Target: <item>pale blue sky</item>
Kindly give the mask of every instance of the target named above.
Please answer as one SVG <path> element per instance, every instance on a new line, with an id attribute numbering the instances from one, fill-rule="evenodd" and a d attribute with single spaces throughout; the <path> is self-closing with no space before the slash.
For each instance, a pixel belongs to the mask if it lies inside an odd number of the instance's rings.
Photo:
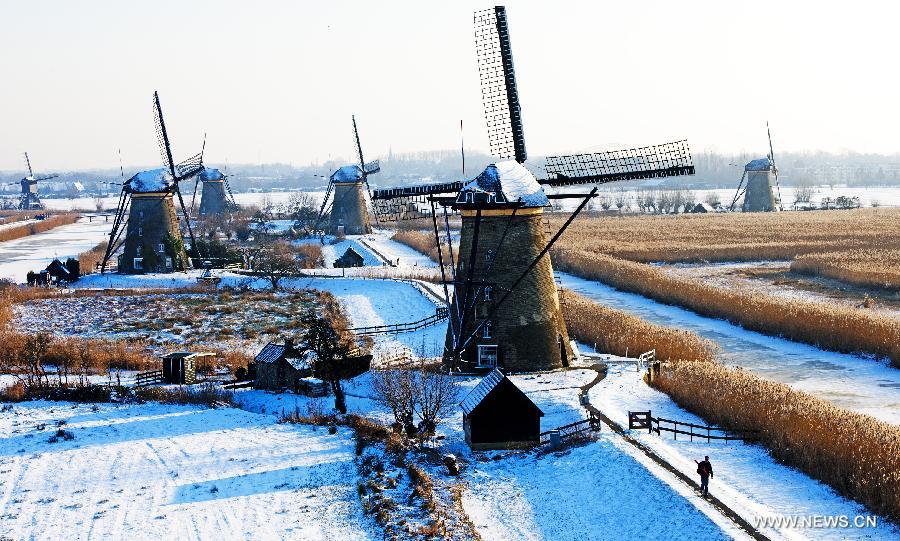
<path id="1" fill-rule="evenodd" d="M 178 158 L 199 150 L 203 131 L 208 132 L 207 161 L 307 163 L 350 154 L 350 113 L 356 113 L 368 154 L 458 147 L 458 120 L 465 119 L 467 147 L 487 150 L 472 39 L 472 11 L 492 5 L 473 2 L 81 1 L 0 0 L 0 170 L 21 169 L 21 152 L 28 149 L 39 170 L 116 166 L 119 146 L 127 165 L 158 163 L 150 105 L 153 90 L 159 90 Z M 603 146 L 651 144 L 687 137 L 695 149 L 765 152 L 765 120 L 771 121 L 777 150 L 815 149 L 896 152 L 900 113 L 895 98 L 900 82 L 896 65 L 898 8 L 891 2 L 732 1 L 507 2 L 529 153 L 533 155 L 583 150 Z"/>

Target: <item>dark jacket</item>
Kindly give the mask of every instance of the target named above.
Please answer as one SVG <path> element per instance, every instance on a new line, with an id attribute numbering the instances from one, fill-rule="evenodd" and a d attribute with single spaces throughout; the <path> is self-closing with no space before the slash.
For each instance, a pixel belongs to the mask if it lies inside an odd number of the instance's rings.
<path id="1" fill-rule="evenodd" d="M 707 459 L 698 463 L 697 473 L 701 475 L 701 477 L 705 477 L 713 475 L 713 470 L 711 464 Z"/>

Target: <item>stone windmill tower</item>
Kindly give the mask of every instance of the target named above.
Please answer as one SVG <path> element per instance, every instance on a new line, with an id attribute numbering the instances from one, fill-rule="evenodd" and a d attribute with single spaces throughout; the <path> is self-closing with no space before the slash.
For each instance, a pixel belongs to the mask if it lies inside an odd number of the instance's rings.
<path id="1" fill-rule="evenodd" d="M 730 208 L 732 211 L 743 194 L 742 212 L 760 212 L 779 211 L 783 210 L 780 191 L 780 184 L 778 180 L 778 171 L 774 158 L 774 152 L 772 146 L 771 133 L 767 123 L 767 129 L 769 140 L 770 152 L 767 157 L 753 160 L 746 164 L 742 177 Z"/>
<path id="2" fill-rule="evenodd" d="M 227 176 L 218 169 L 205 167 L 196 176 L 194 195 L 191 207 L 193 213 L 194 204 L 198 184 L 202 184 L 201 197 L 199 212 L 200 216 L 218 215 L 233 211 L 238 208 L 227 180 Z"/>
<path id="3" fill-rule="evenodd" d="M 359 235 L 372 232 L 366 202 L 366 193 L 369 189 L 368 176 L 380 171 L 379 161 L 365 163 L 354 115 L 352 119 L 354 140 L 358 164 L 346 165 L 339 168 L 329 177 L 329 184 L 314 229 L 318 228 L 327 215 L 326 233 L 334 235 L 342 234 Z"/>
<path id="4" fill-rule="evenodd" d="M 372 195 L 379 215 L 389 220 L 431 217 L 438 252 L 449 318 L 444 355 L 445 364 L 454 369 L 466 371 L 499 368 L 514 371 L 531 371 L 561 368 L 571 360 L 572 352 L 548 250 L 597 192 L 548 194 L 544 188 L 690 174 L 694 171 L 686 141 L 622 151 L 549 157 L 544 165 L 549 177 L 539 180 L 523 165 L 527 157 L 505 8 L 501 6 L 475 13 L 475 40 L 491 153 L 498 159 L 473 180 L 377 190 Z M 577 208 L 554 234 L 543 214 L 551 199 L 580 199 Z M 448 217 L 449 212 L 459 212 L 462 225 L 458 246 L 454 250 Z"/>
<path id="5" fill-rule="evenodd" d="M 28 175 L 15 184 L 19 184 L 21 188 L 21 193 L 19 197 L 18 210 L 43 210 L 44 206 L 38 195 L 38 182 L 52 179 L 59 176 L 55 174 L 42 176 L 35 176 L 33 172 L 29 157 L 26 151 L 24 157 L 28 171 Z"/>
<path id="6" fill-rule="evenodd" d="M 162 273 L 186 269 L 192 266 L 187 255 L 180 228 L 175 203 L 175 197 L 182 210 L 191 241 L 194 246 L 194 238 L 190 222 L 190 215 L 185 206 L 179 186 L 181 182 L 203 172 L 202 152 L 180 163 L 175 164 L 157 93 L 154 93 L 153 102 L 157 136 L 163 160 L 166 167 L 138 173 L 123 183 L 116 214 L 101 269 L 105 270 L 112 256 L 118 254 L 119 262 L 118 271 L 125 274 Z"/>

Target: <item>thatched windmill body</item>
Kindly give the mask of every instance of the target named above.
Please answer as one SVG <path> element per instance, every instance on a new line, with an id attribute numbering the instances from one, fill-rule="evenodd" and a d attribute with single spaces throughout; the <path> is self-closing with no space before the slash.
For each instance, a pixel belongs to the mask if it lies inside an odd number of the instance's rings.
<path id="1" fill-rule="evenodd" d="M 743 194 L 744 199 L 742 206 L 742 212 L 760 212 L 779 211 L 783 210 L 778 175 L 778 170 L 775 161 L 770 129 L 767 123 L 770 152 L 767 157 L 750 161 L 745 165 L 741 180 L 730 207 L 732 211 Z"/>
<path id="2" fill-rule="evenodd" d="M 190 214 L 184 204 L 179 184 L 203 171 L 202 152 L 178 164 L 173 161 L 171 148 L 158 96 L 154 92 L 153 105 L 157 136 L 162 157 L 166 167 L 140 172 L 124 182 L 101 270 L 105 270 L 111 258 L 120 250 L 118 271 L 125 274 L 160 273 L 171 272 L 192 267 L 186 252 L 175 204 L 176 198 L 182 210 L 192 246 L 196 244 L 190 222 Z"/>
<path id="3" fill-rule="evenodd" d="M 326 233 L 334 235 L 342 234 L 359 235 L 372 232 L 366 201 L 366 195 L 369 190 L 368 176 L 381 171 L 378 160 L 366 163 L 364 159 L 355 117 L 352 118 L 354 140 L 358 164 L 346 165 L 339 168 L 330 175 L 328 187 L 321 206 L 315 229 L 319 227 L 327 214 L 328 218 Z"/>
<path id="4" fill-rule="evenodd" d="M 45 208 L 38 195 L 38 183 L 58 177 L 57 174 L 38 176 L 34 174 L 28 153 L 25 151 L 24 156 L 28 172 L 28 175 L 15 184 L 19 184 L 21 188 L 18 205 L 18 210 L 42 210 Z"/>
<path id="5" fill-rule="evenodd" d="M 227 180 L 227 175 L 223 174 L 219 169 L 204 167 L 202 171 L 196 176 L 196 182 L 202 184 L 201 197 L 199 209 L 199 215 L 203 216 L 218 215 L 237 210 L 237 206 Z M 196 183 L 195 185 L 195 196 L 196 194 Z M 193 200 L 191 209 L 193 209 Z"/>
<path id="6" fill-rule="evenodd" d="M 505 7 L 499 7 L 475 13 L 475 39 L 491 152 L 499 160 L 470 181 L 375 190 L 373 200 L 380 216 L 387 220 L 430 216 L 437 246 L 449 317 L 444 354 L 445 363 L 453 369 L 467 371 L 500 367 L 511 372 L 557 369 L 570 363 L 572 351 L 548 251 L 596 192 L 547 194 L 544 188 L 690 174 L 694 171 L 686 141 L 615 152 L 548 157 L 545 167 L 549 177 L 539 180 L 523 165 L 527 157 Z M 553 233 L 543 214 L 551 199 L 575 198 L 581 201 L 559 230 Z M 454 249 L 448 216 L 449 212 L 459 212 L 462 223 L 458 248 Z"/>

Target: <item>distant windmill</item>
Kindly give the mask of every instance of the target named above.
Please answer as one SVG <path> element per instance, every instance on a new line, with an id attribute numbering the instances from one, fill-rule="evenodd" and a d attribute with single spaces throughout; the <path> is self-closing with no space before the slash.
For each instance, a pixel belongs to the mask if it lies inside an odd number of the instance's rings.
<path id="1" fill-rule="evenodd" d="M 353 136 L 358 164 L 342 166 L 331 174 L 327 190 L 314 229 L 318 229 L 326 214 L 328 215 L 328 225 L 326 232 L 330 234 L 350 234 L 357 235 L 371 232 L 366 204 L 366 192 L 371 193 L 368 182 L 368 176 L 380 172 L 379 160 L 365 163 L 355 117 L 352 115 Z"/>
<path id="2" fill-rule="evenodd" d="M 729 208 L 733 211 L 740 197 L 744 197 L 742 212 L 755 212 L 782 211 L 783 207 L 778 176 L 778 170 L 775 161 L 770 128 L 767 121 L 767 129 L 770 151 L 769 155 L 765 158 L 753 160 L 746 164 L 733 200 Z M 773 179 L 776 189 L 773 191 Z"/>
<path id="3" fill-rule="evenodd" d="M 118 268 L 119 272 L 129 274 L 151 272 L 171 272 L 191 265 L 185 249 L 174 202 L 175 195 L 183 212 L 192 247 L 196 245 L 190 222 L 190 215 L 185 206 L 179 186 L 181 182 L 204 171 L 201 152 L 178 164 L 174 161 L 158 95 L 154 91 L 153 106 L 158 144 L 165 167 L 137 173 L 123 183 L 116 214 L 101 269 L 105 270 L 111 257 L 121 248 L 122 252 Z"/>
<path id="4" fill-rule="evenodd" d="M 475 13 L 475 42 L 491 153 L 501 160 L 489 166 L 473 180 L 375 190 L 372 199 L 384 220 L 430 216 L 438 248 L 439 260 L 449 317 L 443 361 L 453 369 L 472 370 L 499 367 L 514 371 L 550 370 L 569 364 L 572 352 L 548 251 L 596 192 L 547 195 L 543 188 L 694 174 L 690 153 L 686 141 L 622 151 L 548 157 L 545 166 L 548 178 L 539 180 L 523 165 L 527 156 L 505 7 L 500 6 Z M 550 199 L 581 199 L 576 209 L 551 239 L 550 226 L 542 214 Z M 462 224 L 458 249 L 454 251 L 447 210 L 461 212 Z M 439 223 L 437 207 L 443 207 L 443 224 Z M 453 286 L 452 297 L 446 286 Z"/>
<path id="5" fill-rule="evenodd" d="M 217 215 L 237 210 L 237 205 L 234 199 L 233 194 L 227 179 L 228 176 L 218 169 L 205 167 L 195 176 L 195 184 L 190 209 L 193 216 L 195 205 L 198 185 L 202 182 L 201 200 L 199 210 L 199 216 Z M 206 139 L 205 134 L 201 154 L 201 164 L 205 151 Z"/>
<path id="6" fill-rule="evenodd" d="M 18 207 L 19 210 L 42 210 L 45 208 L 38 195 L 38 182 L 44 181 L 59 177 L 55 174 L 42 176 L 35 176 L 32 167 L 28 153 L 25 151 L 24 156 L 28 172 L 28 175 L 22 179 L 17 183 L 10 183 L 9 185 L 19 184 L 21 188 Z"/>

